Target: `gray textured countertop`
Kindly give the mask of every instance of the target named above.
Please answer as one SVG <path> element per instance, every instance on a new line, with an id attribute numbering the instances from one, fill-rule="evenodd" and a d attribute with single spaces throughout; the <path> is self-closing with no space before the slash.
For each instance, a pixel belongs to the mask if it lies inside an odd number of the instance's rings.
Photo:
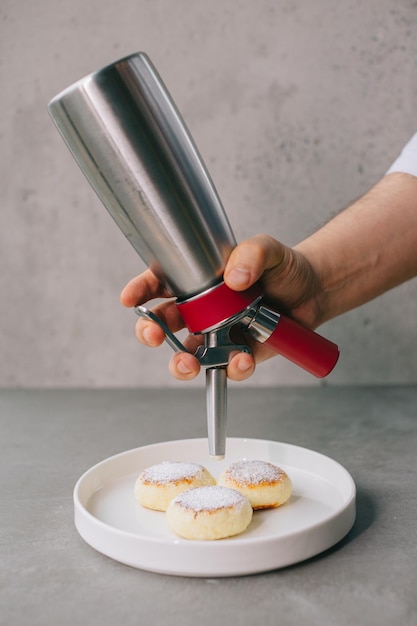
<path id="1" fill-rule="evenodd" d="M 271 439 L 308 447 L 336 459 L 352 474 L 357 486 L 357 519 L 351 533 L 335 547 L 308 561 L 288 568 L 252 576 L 215 579 L 172 577 L 129 568 L 96 552 L 80 538 L 73 524 L 72 490 L 76 481 L 89 467 L 115 453 L 158 441 L 205 436 L 204 391 L 196 389 L 23 391 L 0 390 L 0 551 L 0 623 L 8 626 L 95 625 L 177 624 L 183 626 L 217 624 L 310 625 L 417 625 L 417 387 L 322 387 L 255 390 L 242 386 L 229 389 L 229 436 Z"/>

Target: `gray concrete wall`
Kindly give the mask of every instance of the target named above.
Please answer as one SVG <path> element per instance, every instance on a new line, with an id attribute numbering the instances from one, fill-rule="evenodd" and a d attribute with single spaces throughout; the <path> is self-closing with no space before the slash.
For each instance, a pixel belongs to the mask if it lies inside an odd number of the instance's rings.
<path id="1" fill-rule="evenodd" d="M 417 6 L 413 0 L 280 0 L 120 0 L 3 0 L 0 7 L 1 85 L 0 112 L 1 185 L 0 190 L 0 291 L 1 297 L 0 386 L 36 387 L 176 385 L 167 372 L 168 347 L 153 351 L 140 347 L 133 335 L 135 315 L 119 306 L 119 293 L 126 281 L 143 267 L 85 181 L 48 117 L 46 106 L 51 97 L 78 78 L 137 49 L 147 51 L 169 87 L 192 132 L 216 184 L 238 239 L 265 231 L 293 245 L 366 190 L 381 176 L 417 127 Z M 321 332 L 340 344 L 343 357 L 327 383 L 417 382 L 417 284 L 413 281 L 326 325 Z M 316 384 L 309 376 L 280 358 L 259 367 L 252 384 Z M 204 384 L 202 377 L 190 385 Z"/>

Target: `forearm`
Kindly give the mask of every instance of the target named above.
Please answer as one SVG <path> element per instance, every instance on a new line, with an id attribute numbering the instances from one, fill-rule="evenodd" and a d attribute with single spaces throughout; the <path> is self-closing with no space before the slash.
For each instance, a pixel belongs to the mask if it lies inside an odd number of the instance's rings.
<path id="1" fill-rule="evenodd" d="M 320 288 L 317 295 L 318 325 L 364 303 L 417 275 L 417 178 L 409 174 L 393 173 L 386 176 L 365 195 L 311 236 L 296 246 L 296 250 L 304 255 L 318 277 Z"/>

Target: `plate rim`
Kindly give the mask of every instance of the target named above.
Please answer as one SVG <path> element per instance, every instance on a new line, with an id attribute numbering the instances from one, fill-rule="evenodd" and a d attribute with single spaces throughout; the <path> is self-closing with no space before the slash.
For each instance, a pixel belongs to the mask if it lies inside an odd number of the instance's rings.
<path id="1" fill-rule="evenodd" d="M 228 437 L 228 442 L 247 445 L 254 444 L 281 446 L 287 449 L 299 450 L 337 465 L 342 472 L 349 491 L 342 504 L 323 520 L 318 520 L 306 529 L 285 532 L 275 537 L 267 536 L 251 537 L 249 540 L 243 536 L 219 541 L 187 540 L 174 536 L 172 538 L 152 536 L 148 536 L 142 532 L 137 533 L 116 527 L 100 519 L 88 510 L 81 500 L 79 492 L 88 476 L 100 468 L 123 457 L 154 448 L 159 450 L 164 447 L 208 443 L 205 437 L 176 439 L 147 444 L 116 453 L 94 464 L 82 474 L 76 482 L 73 491 L 74 519 L 77 530 L 86 543 L 98 551 L 115 560 L 137 568 L 158 573 L 184 576 L 215 577 L 243 575 L 278 569 L 304 561 L 334 546 L 349 533 L 354 523 L 356 514 L 356 485 L 351 475 L 343 465 L 332 457 L 300 445 L 267 439 L 247 437 Z M 304 558 L 287 559 L 284 563 L 266 567 L 249 565 L 245 570 L 234 571 L 232 565 L 227 572 L 222 567 L 220 572 L 212 567 L 200 572 L 192 571 L 183 566 L 174 567 L 158 566 L 152 567 L 130 562 L 113 555 L 111 550 L 95 545 L 85 528 L 86 523 L 109 536 L 138 544 L 142 542 L 150 546 L 167 548 L 180 545 L 186 553 L 193 550 L 214 553 L 222 552 L 227 553 L 252 547 L 261 547 L 265 544 L 272 546 L 286 540 L 295 540 L 306 533 L 318 533 L 321 527 L 340 521 L 345 517 L 343 529 L 336 533 L 336 538 L 323 547 L 311 550 Z M 95 492 L 91 490 L 90 497 Z"/>

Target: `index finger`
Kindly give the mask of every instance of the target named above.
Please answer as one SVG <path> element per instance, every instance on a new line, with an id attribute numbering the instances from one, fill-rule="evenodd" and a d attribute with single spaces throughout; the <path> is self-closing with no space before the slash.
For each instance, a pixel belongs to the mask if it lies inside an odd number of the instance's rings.
<path id="1" fill-rule="evenodd" d="M 130 280 L 121 292 L 120 301 L 125 307 L 133 307 L 144 303 L 155 298 L 172 297 L 149 268 L 146 271 Z"/>

